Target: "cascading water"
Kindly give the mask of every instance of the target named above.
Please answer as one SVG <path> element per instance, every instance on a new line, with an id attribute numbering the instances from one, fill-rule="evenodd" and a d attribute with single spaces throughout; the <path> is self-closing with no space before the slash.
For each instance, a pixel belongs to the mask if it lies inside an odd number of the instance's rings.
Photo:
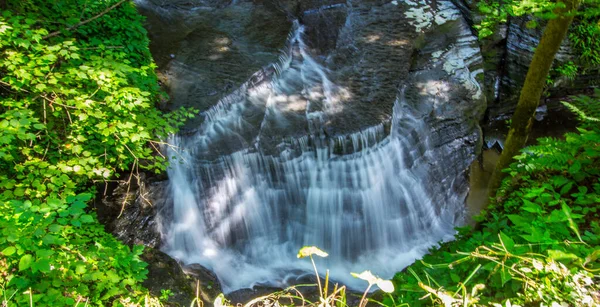
<path id="1" fill-rule="evenodd" d="M 349 93 L 329 80 L 327 70 L 311 57 L 302 39 L 303 27 L 296 24 L 271 80 L 256 84 L 250 81 L 204 114 L 205 120 L 194 135 L 172 137 L 171 142 L 177 150 L 171 150 L 170 156 L 178 156 L 169 170 L 171 197 L 161 211 L 165 249 L 170 255 L 187 263 L 199 263 L 210 268 L 219 276 L 225 290 L 233 290 L 257 283 L 281 284 L 286 282 L 286 278 L 310 270 L 310 262 L 296 259 L 297 250 L 306 245 L 316 245 L 331 254 L 327 259 L 317 261 L 322 272 L 330 268 L 332 278 L 351 286 L 363 287 L 362 283 L 351 278 L 350 273 L 369 269 L 383 277 L 389 277 L 422 255 L 437 242 L 451 237 L 459 204 L 451 200 L 444 204 L 433 204 L 426 185 L 427 162 L 431 159 L 428 143 L 428 129 L 416 111 L 405 102 L 402 93 L 396 101 L 391 121 L 347 135 L 330 136 L 324 127 L 328 119 L 335 116 L 352 97 Z M 269 155 L 261 146 L 269 142 L 272 138 L 279 142 Z"/>

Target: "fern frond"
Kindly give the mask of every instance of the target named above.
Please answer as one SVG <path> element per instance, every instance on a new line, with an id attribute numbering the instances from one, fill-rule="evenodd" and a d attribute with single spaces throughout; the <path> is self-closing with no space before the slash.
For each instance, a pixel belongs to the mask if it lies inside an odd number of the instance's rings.
<path id="1" fill-rule="evenodd" d="M 596 89 L 594 95 L 590 97 L 590 96 L 581 95 L 574 98 L 573 102 L 561 102 L 565 107 L 575 114 L 576 114 L 582 126 L 587 127 L 598 128 L 600 121 L 600 90 Z"/>
<path id="2" fill-rule="evenodd" d="M 563 101 L 562 104 L 566 106 L 569 110 L 577 115 L 580 120 L 585 122 L 586 121 L 600 122 L 600 119 L 598 118 L 586 115 L 586 112 L 584 111 L 580 108 L 570 103 L 566 102 Z"/>

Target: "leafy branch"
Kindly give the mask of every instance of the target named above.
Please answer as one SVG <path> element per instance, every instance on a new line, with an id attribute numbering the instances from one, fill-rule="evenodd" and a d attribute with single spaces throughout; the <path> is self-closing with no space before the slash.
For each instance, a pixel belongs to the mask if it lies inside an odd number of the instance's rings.
<path id="1" fill-rule="evenodd" d="M 122 4 L 129 0 L 122 0 L 109 7 L 100 13 L 96 15 L 89 19 L 83 21 L 64 30 L 65 32 L 67 31 L 71 31 L 77 28 L 95 20 L 101 17 Z M 43 37 L 43 39 L 46 39 L 60 35 L 63 31 L 55 31 Z"/>

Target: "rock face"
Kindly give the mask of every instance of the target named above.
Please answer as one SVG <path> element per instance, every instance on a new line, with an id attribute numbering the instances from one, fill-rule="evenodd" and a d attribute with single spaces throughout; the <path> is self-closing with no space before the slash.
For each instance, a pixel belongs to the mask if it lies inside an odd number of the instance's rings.
<path id="1" fill-rule="evenodd" d="M 158 224 L 157 209 L 150 200 L 156 199 L 161 197 L 161 193 L 165 192 L 164 185 L 167 183 L 163 181 L 153 181 L 146 179 L 146 176 L 142 173 L 139 180 L 134 179 L 128 184 L 124 182 L 112 186 L 104 187 L 98 187 L 98 191 L 104 189 L 105 193 L 102 198 L 95 201 L 95 207 L 100 221 L 106 226 L 106 230 L 112 233 L 118 238 L 128 245 L 143 245 L 152 248 L 160 248 L 161 244 L 161 236 L 158 230 L 160 228 Z"/>
<path id="2" fill-rule="evenodd" d="M 466 172 L 474 158 L 478 154 L 482 144 L 482 137 L 479 122 L 486 110 L 486 98 L 484 94 L 484 76 L 483 61 L 477 40 L 471 32 L 468 23 L 462 18 L 458 9 L 449 1 L 437 1 L 435 10 L 423 2 L 417 3 L 406 1 L 410 7 L 405 14 L 412 17 L 418 28 L 422 29 L 422 45 L 414 55 L 409 80 L 413 87 L 408 88 L 407 93 L 424 114 L 428 114 L 425 118 L 431 129 L 430 141 L 433 147 L 431 155 L 437 157 L 428 167 L 430 181 L 437 184 L 430 186 L 432 195 L 441 195 L 433 201 L 440 203 L 449 200 L 442 198 L 450 192 L 462 202 L 466 197 L 469 188 L 465 177 L 461 172 Z"/>
<path id="3" fill-rule="evenodd" d="M 148 17 L 148 29 L 161 80 L 172 99 L 167 107 L 194 106 L 202 113 L 186 126 L 181 138 L 215 122 L 206 133 L 224 137 L 198 141 L 211 146 L 188 148 L 194 163 L 216 163 L 243 149 L 264 161 L 316 146 L 315 141 L 333 145 L 330 152 L 338 154 L 342 160 L 383 140 L 394 131 L 402 131 L 414 146 L 407 151 L 402 163 L 425 177 L 419 179 L 432 202 L 438 204 L 437 213 L 444 212 L 444 204 L 462 204 L 468 192 L 466 172 L 481 147 L 481 132 L 478 124 L 486 107 L 486 91 L 483 84 L 487 81 L 479 45 L 458 8 L 449 1 L 316 0 L 312 1 L 288 0 L 226 1 L 138 0 L 140 11 Z M 127 243 L 162 248 L 171 238 L 166 238 L 172 217 L 172 187 L 182 183 L 162 181 L 147 183 L 136 190 L 119 187 L 114 197 L 97 208 L 103 213 L 109 229 Z M 271 104 L 248 100 L 276 77 L 286 95 L 263 100 Z M 215 288 L 217 278 L 202 268 L 192 265 L 182 268 L 192 276 L 206 275 L 205 289 Z M 167 275 L 169 266 L 180 268 L 174 261 L 157 254 L 147 259 L 159 265 L 158 276 Z M 412 124 L 401 122 L 403 110 L 399 106 L 400 98 L 411 111 Z M 462 206 L 456 206 L 448 220 L 458 224 L 462 215 Z M 335 107 L 326 108 L 320 102 L 323 96 L 335 97 Z M 272 65 L 277 62 L 287 64 L 290 78 L 281 75 L 282 66 Z M 130 200 L 120 219 L 116 219 L 124 198 Z M 290 32 L 303 35 L 288 46 Z M 273 168 L 264 172 L 265 177 L 277 173 L 279 169 Z M 243 243 L 243 235 L 226 240 Z M 199 218 L 209 218 L 214 212 L 206 211 Z M 225 221 L 236 212 L 232 210 L 221 220 Z M 363 164 L 369 167 L 375 164 L 367 158 Z M 304 31 L 291 31 L 294 23 Z M 245 101 L 239 104 L 228 104 L 228 100 Z M 425 135 L 412 126 L 424 127 Z M 214 297 L 207 291 L 206 301 Z M 224 122 L 231 115 L 232 121 Z"/>
<path id="4" fill-rule="evenodd" d="M 149 263 L 148 269 L 149 273 L 147 278 L 143 284 L 150 292 L 154 296 L 160 297 L 163 289 L 170 291 L 169 297 L 165 303 L 168 306 L 191 306 L 192 301 L 197 298 L 202 301 L 204 306 L 212 306 L 215 299 L 222 291 L 217 277 L 211 272 L 197 264 L 188 266 L 181 267 L 179 263 L 166 254 L 155 249 L 148 248 L 141 257 L 145 262 Z"/>
<path id="5" fill-rule="evenodd" d="M 481 46 L 485 64 L 485 85 L 488 102 L 488 115 L 490 120 L 499 119 L 504 119 L 510 116 L 518 101 L 520 90 L 524 81 L 536 47 L 540 41 L 545 23 L 530 16 L 508 18 L 508 22 L 497 26 L 493 37 L 488 38 L 481 41 Z M 579 74 L 575 80 L 569 80 L 557 75 L 553 86 L 548 89 L 548 95 L 543 99 L 542 104 L 555 102 L 570 95 L 584 93 L 594 86 L 598 76 L 598 68 L 585 70 L 584 74 Z M 472 26 L 483 18 L 478 12 L 475 2 L 471 0 L 452 0 Z M 566 37 L 555 58 L 554 68 L 571 61 L 577 63 L 577 54 L 572 50 L 569 39 Z M 537 21 L 540 25 L 535 28 L 530 28 L 526 25 L 532 21 Z M 579 71 L 583 71 L 581 66 Z M 477 31 L 473 28 L 473 32 Z"/>
<path id="6" fill-rule="evenodd" d="M 145 245 L 145 249 L 141 259 L 148 263 L 148 275 L 143 284 L 154 296 L 160 297 L 163 290 L 169 290 L 171 294 L 165 304 L 167 306 L 189 306 L 196 296 L 207 306 L 212 306 L 215 299 L 222 291 L 219 280 L 212 272 L 197 264 L 183 265 L 160 250 L 161 245 L 160 222 L 156 207 L 151 200 L 165 198 L 161 194 L 167 190 L 164 186 L 167 181 L 160 181 L 160 178 L 147 178 L 142 172 L 140 180 L 132 180 L 131 184 L 123 183 L 107 188 L 105 196 L 95 201 L 95 207 L 100 221 L 105 225 L 107 230 L 128 245 Z"/>
<path id="7" fill-rule="evenodd" d="M 147 27 L 151 43 L 150 48 L 158 67 L 159 78 L 163 83 L 170 97 L 170 103 L 165 107 L 174 108 L 185 106 L 192 106 L 202 111 L 213 105 L 225 94 L 237 88 L 254 73 L 269 63 L 276 61 L 291 26 L 291 22 L 286 14 L 269 3 L 242 1 L 233 5 L 232 1 L 217 0 L 209 1 L 150 0 L 137 2 L 140 12 L 147 17 Z M 198 126 L 197 120 L 188 121 L 188 127 Z"/>

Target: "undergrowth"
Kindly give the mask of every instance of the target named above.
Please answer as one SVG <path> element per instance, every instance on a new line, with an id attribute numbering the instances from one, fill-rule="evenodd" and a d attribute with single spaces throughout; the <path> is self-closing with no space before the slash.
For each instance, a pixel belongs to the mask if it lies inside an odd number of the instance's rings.
<path id="1" fill-rule="evenodd" d="M 599 102 L 598 92 L 596 98 L 580 97 L 567 106 L 578 114 L 581 122 L 578 132 L 565 134 L 564 139 L 544 138 L 538 140 L 538 144 L 524 149 L 507 171 L 509 175 L 477 229 L 461 228 L 457 240 L 443 244 L 422 259 L 394 277 L 396 288 L 396 301 L 412 306 L 511 306 L 600 306 L 600 199 L 600 129 L 597 118 Z"/>
<path id="2" fill-rule="evenodd" d="M 139 259 L 142 247 L 129 248 L 105 232 L 94 213 L 85 207 L 94 193 L 93 184 L 107 182 L 125 172 L 130 181 L 139 169 L 161 172 L 166 166 L 166 159 L 156 150 L 157 140 L 176 130 L 185 117 L 192 116 L 190 110 L 182 110 L 169 114 L 161 114 L 154 106 L 160 95 L 142 19 L 131 2 L 112 0 L 92 1 L 76 0 L 39 1 L 35 0 L 2 1 L 4 8 L 0 15 L 0 301 L 2 306 L 100 306 L 137 304 L 149 299 L 139 283 L 146 277 L 146 264 Z"/>

